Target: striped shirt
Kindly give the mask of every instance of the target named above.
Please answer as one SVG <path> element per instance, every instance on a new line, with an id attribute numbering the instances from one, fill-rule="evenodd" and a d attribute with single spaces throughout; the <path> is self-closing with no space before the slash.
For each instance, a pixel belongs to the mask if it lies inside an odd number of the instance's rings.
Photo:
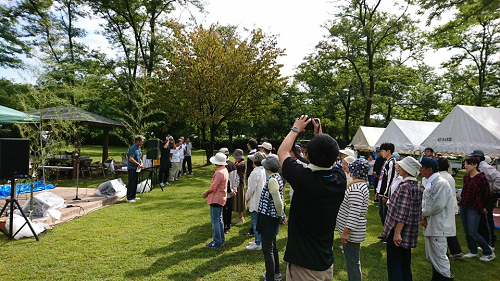
<path id="1" fill-rule="evenodd" d="M 344 230 L 344 228 L 350 228 L 349 242 L 356 243 L 362 243 L 365 239 L 367 222 L 366 215 L 368 211 L 369 191 L 365 181 L 355 181 L 345 190 L 345 195 L 339 210 L 336 223 L 336 231 L 341 234 Z"/>
<path id="2" fill-rule="evenodd" d="M 397 223 L 401 222 L 405 224 L 401 232 L 402 241 L 400 247 L 407 249 L 414 248 L 416 247 L 419 233 L 419 226 L 422 210 L 423 190 L 419 187 L 415 178 L 413 177 L 407 177 L 401 182 L 399 186 L 393 194 L 391 198 L 391 204 L 388 205 L 388 209 L 382 235 L 384 237 L 388 237 L 391 230 L 396 227 Z"/>

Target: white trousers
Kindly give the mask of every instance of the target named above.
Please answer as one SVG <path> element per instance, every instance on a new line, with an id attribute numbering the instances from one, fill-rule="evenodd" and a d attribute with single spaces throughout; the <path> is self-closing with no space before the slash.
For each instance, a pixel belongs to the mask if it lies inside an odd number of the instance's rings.
<path id="1" fill-rule="evenodd" d="M 425 246 L 426 258 L 432 265 L 442 276 L 451 278 L 452 277 L 450 269 L 450 263 L 448 258 L 446 254 L 447 252 L 447 242 L 446 237 L 424 236 L 425 240 Z"/>

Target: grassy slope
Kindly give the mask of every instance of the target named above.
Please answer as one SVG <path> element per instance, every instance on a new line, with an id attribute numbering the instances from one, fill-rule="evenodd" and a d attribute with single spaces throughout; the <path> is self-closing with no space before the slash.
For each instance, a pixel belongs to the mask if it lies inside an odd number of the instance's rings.
<path id="1" fill-rule="evenodd" d="M 124 280 L 128 279 L 147 280 L 258 280 L 264 269 L 262 252 L 245 250 L 245 246 L 252 240 L 243 235 L 251 224 L 248 215 L 244 224 L 234 225 L 226 238 L 227 243 L 223 249 L 207 249 L 204 244 L 211 240 L 211 229 L 208 206 L 201 194 L 209 186 L 214 166 L 203 166 L 204 153 L 197 150 L 194 154 L 194 176 L 184 176 L 178 183 L 165 188 L 164 193 L 158 187 L 149 193 L 140 195 L 141 199 L 135 203 L 118 203 L 61 225 L 41 235 L 39 243 L 33 239 L 22 239 L 18 241 L 8 241 L 4 235 L 0 235 L 0 243 L 2 250 L 0 257 L 0 280 Z M 361 258 L 364 280 L 387 280 L 385 253 L 385 245 L 378 242 L 381 226 L 377 207 L 371 203 L 369 208 L 367 237 L 361 248 Z M 492 276 L 500 276 L 500 258 L 488 263 L 474 259 L 451 261 L 452 271 L 457 280 L 497 280 Z M 412 267 L 415 280 L 430 280 L 431 266 L 425 259 L 424 241 L 421 233 L 418 246 L 413 251 Z M 347 280 L 343 257 L 338 247 L 340 243 L 337 233 L 334 244 L 334 280 Z M 286 246 L 287 228 L 282 226 L 277 239 L 281 261 Z M 467 251 L 460 221 L 457 216 L 457 231 L 463 250 Z M 95 188 L 102 179 L 82 180 L 80 184 Z M 113 148 L 109 154 L 119 160 L 119 154 L 126 148 Z M 93 156 L 100 148 L 85 147 L 84 154 Z M 59 182 L 59 186 L 74 186 L 75 182 L 69 180 Z M 281 262 L 281 270 L 285 273 L 285 263 Z"/>

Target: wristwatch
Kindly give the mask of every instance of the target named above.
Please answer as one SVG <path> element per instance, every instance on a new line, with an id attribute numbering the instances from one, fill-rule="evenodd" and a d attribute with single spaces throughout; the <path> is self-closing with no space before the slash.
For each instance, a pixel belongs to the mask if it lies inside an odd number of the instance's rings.
<path id="1" fill-rule="evenodd" d="M 297 133 L 299 133 L 299 131 L 298 127 L 292 127 L 291 130 Z"/>

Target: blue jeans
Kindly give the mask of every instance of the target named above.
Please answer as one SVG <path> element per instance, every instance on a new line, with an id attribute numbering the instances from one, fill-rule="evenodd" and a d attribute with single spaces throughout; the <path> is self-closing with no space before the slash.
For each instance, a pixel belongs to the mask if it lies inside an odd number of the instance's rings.
<path id="1" fill-rule="evenodd" d="M 348 281 L 357 281 L 362 280 L 361 270 L 360 255 L 360 243 L 355 243 L 349 242 L 343 245 L 344 257 L 347 269 L 348 277 Z"/>
<path id="2" fill-rule="evenodd" d="M 250 212 L 251 220 L 252 227 L 254 231 L 255 244 L 257 245 L 261 245 L 261 236 L 256 229 L 257 224 L 257 220 L 258 214 L 257 212 Z"/>
<path id="3" fill-rule="evenodd" d="M 483 255 L 491 255 L 492 251 L 490 247 L 484 238 L 480 235 L 478 231 L 480 219 L 480 214 L 475 210 L 463 205 L 460 205 L 460 215 L 468 246 L 470 253 L 474 254 L 478 254 L 477 243 L 483 250 Z"/>
<path id="4" fill-rule="evenodd" d="M 215 247 L 222 247 L 222 246 L 225 242 L 224 229 L 224 225 L 222 215 L 223 206 L 214 206 L 210 205 L 210 214 L 211 222 L 212 226 L 213 240 L 215 244 Z"/>

